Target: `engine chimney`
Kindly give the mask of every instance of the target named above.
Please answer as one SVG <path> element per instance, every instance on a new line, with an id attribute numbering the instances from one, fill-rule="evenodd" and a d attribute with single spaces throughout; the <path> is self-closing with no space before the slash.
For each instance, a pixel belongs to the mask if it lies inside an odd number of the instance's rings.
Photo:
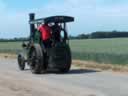
<path id="1" fill-rule="evenodd" d="M 34 24 L 30 24 L 30 38 L 33 39 L 34 38 L 35 30 L 35 25 Z M 34 13 L 30 13 L 29 16 L 29 21 L 31 21 L 35 20 L 35 14 Z"/>

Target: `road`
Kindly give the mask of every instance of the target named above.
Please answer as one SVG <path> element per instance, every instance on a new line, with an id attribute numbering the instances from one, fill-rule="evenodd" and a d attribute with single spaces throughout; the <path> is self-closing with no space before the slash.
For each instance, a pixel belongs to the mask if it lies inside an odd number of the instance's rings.
<path id="1" fill-rule="evenodd" d="M 31 74 L 30 70 L 26 69 L 25 71 L 19 71 L 18 66 L 17 68 L 17 63 L 15 59 L 4 59 L 0 58 L 0 96 L 128 96 L 128 74 L 120 74 L 112 72 L 100 72 L 92 70 L 87 70 L 81 69 L 74 67 L 72 67 L 71 71 L 67 74 L 59 74 L 56 72 L 52 72 L 50 71 L 45 74 L 37 75 Z"/>

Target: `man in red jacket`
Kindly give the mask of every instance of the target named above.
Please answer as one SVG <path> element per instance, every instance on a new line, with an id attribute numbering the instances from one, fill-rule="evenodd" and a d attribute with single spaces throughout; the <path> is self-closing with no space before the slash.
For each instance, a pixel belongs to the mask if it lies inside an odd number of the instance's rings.
<path id="1" fill-rule="evenodd" d="M 39 32 L 40 30 L 41 35 L 41 39 L 42 39 L 45 46 L 45 47 L 49 47 L 50 45 L 51 31 L 51 29 L 47 23 L 44 24 L 38 27 Z"/>

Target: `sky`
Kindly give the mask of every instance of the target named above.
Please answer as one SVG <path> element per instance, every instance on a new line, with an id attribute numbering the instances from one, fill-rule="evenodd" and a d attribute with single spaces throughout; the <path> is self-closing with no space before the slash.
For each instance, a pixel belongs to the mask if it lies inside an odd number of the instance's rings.
<path id="1" fill-rule="evenodd" d="M 36 18 L 47 17 L 47 16 L 58 15 L 67 15 L 75 17 L 75 22 L 68 24 L 69 26 L 68 25 L 69 34 L 72 35 L 77 35 L 82 33 L 86 33 L 85 34 L 97 31 L 110 31 L 115 30 L 124 31 L 128 31 L 128 0 L 0 0 L 0 38 L 5 38 L 24 37 L 28 37 L 29 35 L 29 33 L 28 14 L 32 12 L 36 13 Z"/>

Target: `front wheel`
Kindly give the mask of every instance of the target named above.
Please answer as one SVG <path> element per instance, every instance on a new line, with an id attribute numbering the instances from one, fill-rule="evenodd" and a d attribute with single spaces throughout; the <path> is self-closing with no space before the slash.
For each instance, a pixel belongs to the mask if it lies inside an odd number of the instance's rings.
<path id="1" fill-rule="evenodd" d="M 24 70 L 25 68 L 25 59 L 24 58 L 20 53 L 17 58 L 18 62 L 18 65 L 20 70 Z"/>

